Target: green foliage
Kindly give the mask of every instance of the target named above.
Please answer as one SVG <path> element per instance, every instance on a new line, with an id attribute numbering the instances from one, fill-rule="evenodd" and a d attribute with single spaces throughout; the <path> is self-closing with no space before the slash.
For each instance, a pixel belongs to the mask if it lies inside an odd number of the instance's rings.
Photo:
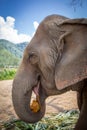
<path id="1" fill-rule="evenodd" d="M 0 48 L 3 49 L 7 50 L 8 51 L 15 56 L 19 58 L 23 57 L 22 56 L 22 52 L 17 48 L 16 44 L 13 43 L 6 40 L 1 39 L 0 42 Z"/>
<path id="2" fill-rule="evenodd" d="M 5 49 L 0 49 L 0 68 L 6 67 L 7 65 L 7 67 L 12 66 L 18 66 L 20 62 L 20 59 L 16 57 Z"/>
<path id="3" fill-rule="evenodd" d="M 2 80 L 13 79 L 16 73 L 16 69 L 3 69 L 1 70 L 0 71 L 0 80 Z"/>
<path id="4" fill-rule="evenodd" d="M 0 41 L 0 68 L 12 66 L 15 67 L 13 66 L 18 66 L 22 57 L 23 53 L 24 50 L 27 45 L 27 43 L 15 44 L 6 40 L 2 39 Z"/>
<path id="5" fill-rule="evenodd" d="M 40 121 L 38 123 L 32 124 L 26 123 L 22 121 L 18 120 L 14 120 L 9 122 L 4 123 L 3 127 L 6 128 L 3 130 L 73 130 L 76 122 L 77 122 L 77 120 L 79 116 L 79 112 L 76 110 L 72 110 L 70 111 L 66 111 L 62 113 L 59 113 L 57 116 L 56 114 L 54 115 L 48 116 L 50 117 L 45 117 Z"/>
<path id="6" fill-rule="evenodd" d="M 10 129 L 15 130 L 34 130 L 32 126 L 33 126 L 33 125 L 25 123 L 25 122 L 18 120 L 14 120 L 8 123 L 4 123 L 4 128 L 5 126 L 6 130 L 12 130 Z"/>

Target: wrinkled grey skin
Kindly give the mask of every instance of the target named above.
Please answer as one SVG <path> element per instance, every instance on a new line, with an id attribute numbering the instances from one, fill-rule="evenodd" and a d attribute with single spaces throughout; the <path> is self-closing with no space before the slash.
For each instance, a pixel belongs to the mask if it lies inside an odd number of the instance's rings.
<path id="1" fill-rule="evenodd" d="M 13 82 L 12 97 L 14 108 L 19 118 L 27 122 L 33 123 L 38 121 L 44 116 L 45 110 L 45 100 L 48 96 L 60 94 L 70 90 L 77 91 L 78 95 L 77 97 L 78 101 L 78 106 L 81 112 L 80 115 L 79 119 L 76 125 L 75 130 L 87 130 L 87 122 L 86 124 L 87 118 L 87 87 L 86 89 L 87 83 L 87 19 L 69 19 L 65 17 L 57 15 L 52 15 L 47 17 L 40 23 L 40 24 L 34 36 L 26 48 L 24 52 L 23 58 L 22 61 L 15 78 Z M 40 98 L 40 106 L 41 106 L 40 110 L 36 113 L 32 112 L 30 108 L 30 103 L 32 91 L 34 91 L 35 87 L 37 88 L 39 85 L 38 94 Z"/>

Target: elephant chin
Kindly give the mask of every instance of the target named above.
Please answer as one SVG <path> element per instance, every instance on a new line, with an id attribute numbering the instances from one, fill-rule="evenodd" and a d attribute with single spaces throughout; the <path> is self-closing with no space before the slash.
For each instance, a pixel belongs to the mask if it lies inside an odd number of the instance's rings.
<path id="1" fill-rule="evenodd" d="M 15 109 L 16 113 L 20 119 L 26 122 L 30 123 L 34 123 L 39 121 L 44 116 L 45 112 L 45 101 L 46 97 L 44 93 L 42 87 L 39 91 L 40 101 L 41 107 L 39 111 L 35 113 L 31 111 L 30 106 L 30 102 L 32 93 L 32 89 L 25 93 L 24 94 L 24 90 L 23 88 L 25 87 L 20 87 L 16 84 L 18 83 L 13 82 L 12 97 L 14 109 Z"/>

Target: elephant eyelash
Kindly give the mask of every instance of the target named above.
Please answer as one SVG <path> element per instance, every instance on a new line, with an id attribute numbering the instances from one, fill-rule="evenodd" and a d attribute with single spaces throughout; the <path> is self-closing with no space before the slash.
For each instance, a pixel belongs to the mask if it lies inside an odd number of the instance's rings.
<path id="1" fill-rule="evenodd" d="M 34 64 L 38 62 L 38 58 L 36 54 L 33 52 L 29 54 L 29 62 L 32 64 Z"/>
<path id="2" fill-rule="evenodd" d="M 35 56 L 34 53 L 30 53 L 29 56 L 29 60 L 30 60 Z"/>

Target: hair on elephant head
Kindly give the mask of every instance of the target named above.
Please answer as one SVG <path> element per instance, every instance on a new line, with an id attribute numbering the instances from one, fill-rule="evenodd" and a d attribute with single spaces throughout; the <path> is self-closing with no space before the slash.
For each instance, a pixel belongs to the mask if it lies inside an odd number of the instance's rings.
<path id="1" fill-rule="evenodd" d="M 77 90 L 79 91 L 80 86 L 84 86 L 84 83 L 80 85 L 80 83 L 84 81 L 83 80 L 87 78 L 87 25 L 87 19 L 70 19 L 62 16 L 56 15 L 52 15 L 47 17 L 42 21 L 37 29 L 35 34 L 25 50 L 24 53 L 22 61 L 15 78 L 13 82 L 12 96 L 13 100 L 13 104 L 16 112 L 19 117 L 23 120 L 27 122 L 32 122 L 30 123 L 36 122 L 41 119 L 44 115 L 45 111 L 45 99 L 49 96 L 63 93 L 71 89 L 73 90 Z M 30 107 L 30 103 L 32 91 L 34 91 L 36 95 L 39 95 L 40 110 L 39 111 L 35 113 L 31 111 Z"/>

